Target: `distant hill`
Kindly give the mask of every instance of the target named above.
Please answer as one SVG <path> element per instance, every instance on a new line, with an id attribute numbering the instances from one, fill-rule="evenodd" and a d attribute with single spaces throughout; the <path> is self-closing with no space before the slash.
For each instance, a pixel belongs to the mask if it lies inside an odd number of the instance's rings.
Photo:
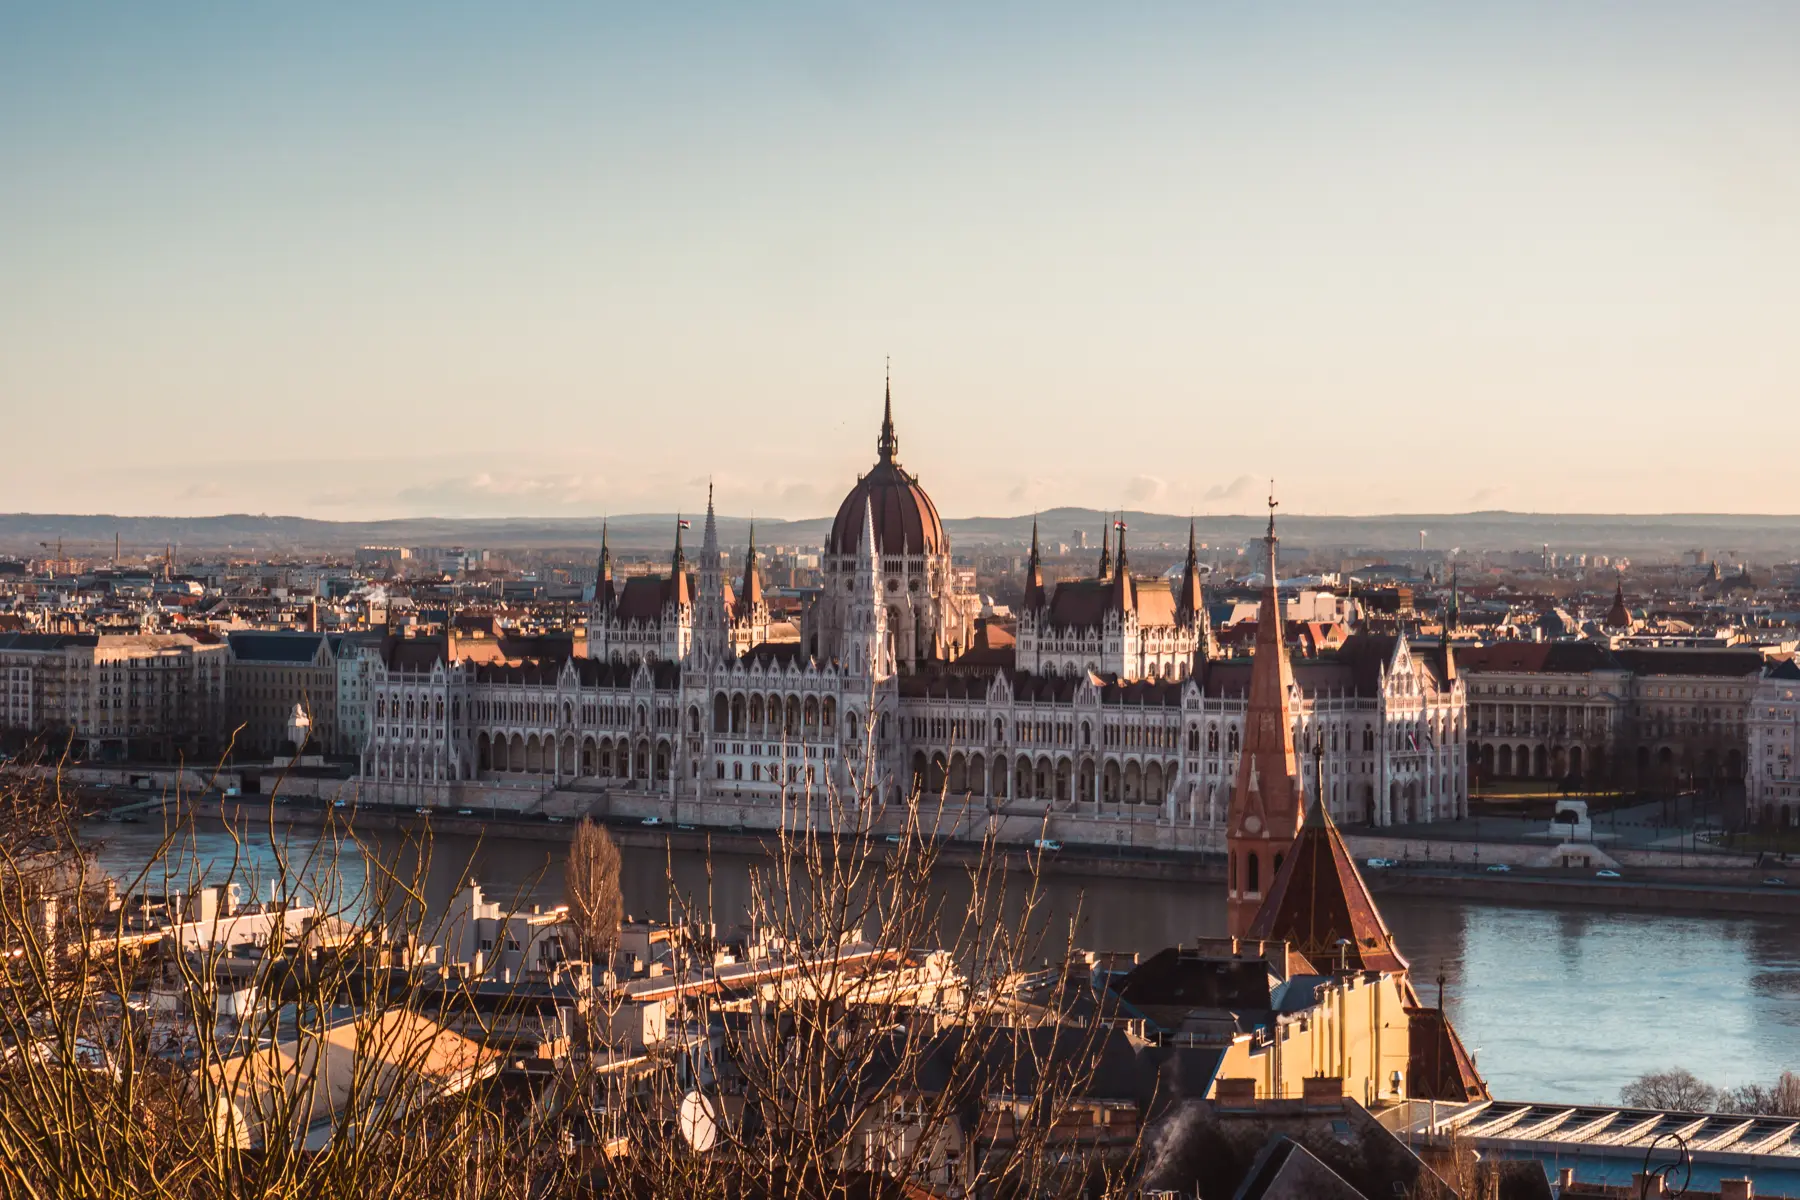
<path id="1" fill-rule="evenodd" d="M 462 546 L 482 548 L 584 551 L 599 545 L 600 518 L 447 519 L 441 518 L 338 522 L 296 517 L 240 514 L 194 517 L 39 514 L 0 514 L 0 553 L 33 554 L 61 539 L 67 553 L 87 557 L 110 554 L 115 534 L 132 555 L 176 543 L 186 552 L 280 553 L 342 551 L 365 545 Z M 1530 550 L 1547 543 L 1560 550 L 1671 557 L 1696 547 L 1721 557 L 1733 553 L 1783 559 L 1800 555 L 1800 516 L 1704 514 L 1541 514 L 1494 511 L 1456 514 L 1400 514 L 1358 517 L 1281 515 L 1282 541 L 1295 549 L 1328 547 L 1361 552 L 1416 551 L 1424 529 L 1427 549 Z M 1023 546 L 1029 539 L 1033 515 L 948 519 L 945 528 L 960 548 Z M 611 544 L 624 553 L 666 550 L 672 542 L 676 517 L 672 514 L 627 514 L 608 518 Z M 1068 506 L 1035 514 L 1045 543 L 1074 543 L 1079 530 L 1095 545 L 1113 514 Z M 1128 510 L 1124 515 L 1134 546 L 1186 545 L 1188 517 Z M 1206 544 L 1234 547 L 1262 534 L 1264 514 L 1196 517 L 1197 536 Z M 830 526 L 828 517 L 790 521 L 758 519 L 755 536 L 760 546 L 820 544 Z M 742 547 L 750 522 L 741 516 L 719 518 L 721 541 Z M 700 534 L 697 519 L 687 544 L 697 544 Z"/>

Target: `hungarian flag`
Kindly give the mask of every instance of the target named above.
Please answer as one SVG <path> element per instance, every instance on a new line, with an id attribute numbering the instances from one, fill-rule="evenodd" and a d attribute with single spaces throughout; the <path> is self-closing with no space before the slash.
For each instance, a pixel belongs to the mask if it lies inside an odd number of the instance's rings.
<path id="1" fill-rule="evenodd" d="M 678 519 L 678 525 L 681 530 L 687 530 L 691 529 L 691 522 L 687 519 Z"/>

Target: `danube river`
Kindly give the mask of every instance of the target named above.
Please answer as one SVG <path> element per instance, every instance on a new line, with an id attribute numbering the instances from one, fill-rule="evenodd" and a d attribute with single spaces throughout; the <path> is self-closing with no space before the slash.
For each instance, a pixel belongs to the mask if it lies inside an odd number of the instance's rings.
<path id="1" fill-rule="evenodd" d="M 1389 896 L 1382 906 L 1426 1003 L 1433 1002 L 1441 971 L 1447 1005 L 1497 1097 L 1582 1104 L 1616 1102 L 1619 1086 L 1643 1072 L 1681 1064 L 1721 1086 L 1772 1080 L 1783 1069 L 1800 1069 L 1800 920 L 1515 907 Z M 280 843 L 291 862 L 353 897 L 388 866 L 402 872 L 432 904 L 441 904 L 462 879 L 477 878 L 493 900 L 520 904 L 561 902 L 561 844 L 533 840 L 439 836 L 420 879 L 418 854 L 393 836 L 365 843 L 321 844 L 316 828 L 300 827 L 245 836 L 241 851 L 222 825 L 201 826 L 173 875 L 184 885 L 189 863 L 218 879 L 236 862 L 247 891 L 262 893 Z M 1223 931 L 1223 898 L 1219 886 L 1104 880 L 1053 880 L 1046 887 L 1046 946 L 1060 946 L 1072 914 L 1080 947 L 1148 953 Z M 740 920 L 747 902 L 749 857 L 717 855 L 710 875 L 700 853 L 623 850 L 623 888 L 628 913 L 667 917 L 670 887 L 700 903 L 709 895 L 721 922 Z M 94 826 L 101 866 L 121 879 L 140 869 L 159 841 L 150 825 Z M 943 885 L 955 911 L 968 888 L 960 872 L 945 871 Z M 146 890 L 163 890 L 159 879 L 144 881 Z"/>

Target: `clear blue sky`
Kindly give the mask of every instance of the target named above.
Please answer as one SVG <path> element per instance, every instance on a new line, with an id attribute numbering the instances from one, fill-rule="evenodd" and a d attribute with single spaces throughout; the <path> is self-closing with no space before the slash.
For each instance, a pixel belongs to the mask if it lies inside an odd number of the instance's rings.
<path id="1" fill-rule="evenodd" d="M 12 452 L 0 477 L 0 509 L 194 513 L 245 510 L 343 517 L 425 514 L 579 514 L 696 507 L 712 475 L 725 510 L 791 516 L 826 513 L 873 454 L 884 358 L 891 354 L 903 456 L 949 515 L 1017 513 L 1061 503 L 1242 512 L 1272 474 L 1293 512 L 1509 509 L 1800 511 L 1791 447 L 1800 356 L 1800 4 L 1539 3 L 1375 4 L 416 5 L 36 4 L 0 1 L 0 427 Z"/>

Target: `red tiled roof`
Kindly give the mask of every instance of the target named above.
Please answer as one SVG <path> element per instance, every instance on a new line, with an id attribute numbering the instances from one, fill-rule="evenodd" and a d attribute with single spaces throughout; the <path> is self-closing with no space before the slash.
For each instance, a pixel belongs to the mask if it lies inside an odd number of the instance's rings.
<path id="1" fill-rule="evenodd" d="M 1409 1098 L 1463 1103 L 1491 1099 L 1489 1091 L 1455 1029 L 1441 1009 L 1410 1005 L 1405 1008 L 1408 1017 L 1409 1049 L 1406 1092 Z"/>
<path id="2" fill-rule="evenodd" d="M 1326 972 L 1339 968 L 1396 972 L 1408 969 L 1336 827 L 1323 805 L 1315 803 L 1284 861 L 1246 936 L 1255 940 L 1285 941 Z"/>

